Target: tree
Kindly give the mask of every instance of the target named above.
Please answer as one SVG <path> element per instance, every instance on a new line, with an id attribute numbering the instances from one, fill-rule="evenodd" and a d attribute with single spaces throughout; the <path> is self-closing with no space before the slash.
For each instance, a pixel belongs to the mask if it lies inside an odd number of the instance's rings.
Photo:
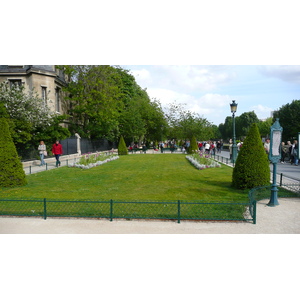
<path id="1" fill-rule="evenodd" d="M 70 132 L 65 128 L 60 125 L 66 117 L 65 115 L 58 116 L 50 111 L 49 107 L 45 103 L 34 91 L 26 92 L 23 86 L 16 85 L 11 87 L 6 83 L 0 83 L 0 101 L 6 108 L 8 116 L 7 117 L 7 122 L 9 126 L 11 136 L 19 154 L 23 153 L 27 149 L 32 147 L 36 148 L 40 140 L 51 143 L 56 139 L 61 139 L 70 136 Z"/>
<path id="2" fill-rule="evenodd" d="M 271 117 L 269 118 L 268 118 L 264 121 L 259 121 L 257 125 L 258 125 L 259 131 L 262 137 L 266 137 L 269 136 L 270 132 L 270 129 L 273 123 L 273 118 Z"/>
<path id="3" fill-rule="evenodd" d="M 265 152 L 257 125 L 253 123 L 250 128 L 246 138 L 240 151 L 237 158 L 235 166 L 233 170 L 232 181 L 233 186 L 239 189 L 250 189 L 259 186 L 269 185 L 270 181 L 270 173 L 268 157 Z"/>
<path id="4" fill-rule="evenodd" d="M 70 103 L 69 112 L 70 131 L 74 134 L 76 132 L 83 137 L 87 137 L 92 139 L 97 138 L 105 138 L 112 141 L 118 134 L 118 121 L 119 113 L 122 108 L 122 102 L 120 98 L 120 92 L 119 87 L 121 83 L 119 75 L 113 67 L 109 66 L 64 66 L 64 71 L 70 78 L 70 82 L 65 90 L 70 96 L 65 98 Z"/>
<path id="5" fill-rule="evenodd" d="M 274 112 L 274 117 L 272 123 L 274 123 L 277 117 L 278 118 L 279 118 L 280 125 L 283 127 L 283 131 L 282 136 L 283 141 L 291 140 L 296 139 L 298 131 L 299 133 L 300 131 L 300 121 L 299 123 L 300 117 L 300 100 L 293 100 L 292 102 L 284 105 L 277 111 Z"/>
<path id="6" fill-rule="evenodd" d="M 258 123 L 259 121 L 254 111 L 250 111 L 252 112 L 246 112 L 237 117 L 236 118 L 236 135 L 239 139 L 243 139 L 247 134 L 248 130 L 249 132 L 250 126 L 254 123 Z"/>
<path id="7" fill-rule="evenodd" d="M 19 158 L 17 153 L 16 148 L 11 137 L 8 124 L 6 118 L 7 114 L 3 105 L 4 104 L 0 104 L 0 129 L 1 133 L 0 138 L 0 187 L 10 187 L 26 185 L 27 183 L 26 177 L 23 168 L 22 164 Z"/>
<path id="8" fill-rule="evenodd" d="M 201 117 L 197 114 L 190 111 L 184 109 L 185 104 L 178 104 L 175 102 L 170 104 L 166 115 L 169 127 L 170 136 L 177 139 L 184 140 L 190 139 L 194 136 L 199 140 L 207 140 L 213 138 L 215 131 L 212 124 L 205 119 Z"/>
<path id="9" fill-rule="evenodd" d="M 199 149 L 198 146 L 197 142 L 195 137 L 192 137 L 191 141 L 190 146 L 188 149 L 188 153 L 190 154 L 197 153 Z"/>
<path id="10" fill-rule="evenodd" d="M 118 155 L 128 155 L 128 150 L 125 143 L 123 136 L 121 136 L 120 139 L 118 147 Z"/>

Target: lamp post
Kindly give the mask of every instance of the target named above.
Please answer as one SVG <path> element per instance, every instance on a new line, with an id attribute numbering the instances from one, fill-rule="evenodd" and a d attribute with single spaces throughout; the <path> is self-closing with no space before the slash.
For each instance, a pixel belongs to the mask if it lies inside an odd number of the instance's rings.
<path id="1" fill-rule="evenodd" d="M 232 153 L 232 157 L 231 162 L 234 164 L 236 160 L 237 156 L 237 148 L 236 141 L 235 124 L 235 114 L 237 110 L 237 103 L 235 103 L 235 100 L 232 100 L 232 103 L 230 104 L 232 116 L 233 118 L 233 138 Z"/>

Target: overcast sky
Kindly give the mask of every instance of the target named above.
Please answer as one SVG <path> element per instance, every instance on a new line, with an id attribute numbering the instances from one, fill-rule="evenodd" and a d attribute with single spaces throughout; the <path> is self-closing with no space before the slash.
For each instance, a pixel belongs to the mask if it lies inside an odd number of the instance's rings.
<path id="1" fill-rule="evenodd" d="M 271 116 L 271 112 L 278 109 L 283 105 L 289 103 L 293 100 L 300 99 L 300 66 L 287 66 L 281 65 L 277 66 L 273 65 L 269 66 L 243 65 L 224 65 L 220 66 L 212 65 L 203 66 L 197 65 L 124 65 L 123 68 L 128 69 L 142 88 L 147 88 L 148 95 L 159 100 L 164 108 L 169 103 L 175 102 L 186 104 L 186 109 L 196 112 L 216 125 L 224 123 L 226 116 L 230 116 L 230 104 L 234 99 L 238 104 L 237 116 L 245 112 L 255 111 L 259 119 L 264 119 Z"/>

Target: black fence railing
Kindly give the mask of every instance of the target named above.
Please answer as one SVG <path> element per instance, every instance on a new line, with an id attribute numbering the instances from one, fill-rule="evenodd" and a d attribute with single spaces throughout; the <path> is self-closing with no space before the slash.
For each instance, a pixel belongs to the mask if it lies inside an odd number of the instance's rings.
<path id="1" fill-rule="evenodd" d="M 122 201 L 110 200 L 106 201 L 72 200 L 50 200 L 45 198 L 43 199 L 30 200 L 18 199 L 0 199 L 0 215 L 5 216 L 20 216 L 41 217 L 45 219 L 48 217 L 63 217 L 86 218 L 105 218 L 111 221 L 114 219 L 149 219 L 174 220 L 180 223 L 181 220 L 225 221 L 250 221 L 255 224 L 257 216 L 250 213 L 256 210 L 251 207 L 257 203 L 225 203 L 203 202 L 185 202 L 180 200 L 174 201 Z"/>

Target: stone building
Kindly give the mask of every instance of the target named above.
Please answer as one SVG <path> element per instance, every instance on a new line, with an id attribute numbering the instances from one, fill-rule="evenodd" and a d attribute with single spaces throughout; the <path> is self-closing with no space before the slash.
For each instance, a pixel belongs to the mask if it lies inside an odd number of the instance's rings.
<path id="1" fill-rule="evenodd" d="M 0 65 L 0 82 L 7 82 L 11 85 L 16 84 L 23 85 L 26 91 L 33 91 L 37 93 L 45 102 L 53 112 L 60 114 L 65 112 L 66 108 L 64 106 L 63 97 L 63 93 L 62 89 L 66 84 L 66 79 L 64 76 L 62 71 L 58 69 L 53 65 Z"/>

